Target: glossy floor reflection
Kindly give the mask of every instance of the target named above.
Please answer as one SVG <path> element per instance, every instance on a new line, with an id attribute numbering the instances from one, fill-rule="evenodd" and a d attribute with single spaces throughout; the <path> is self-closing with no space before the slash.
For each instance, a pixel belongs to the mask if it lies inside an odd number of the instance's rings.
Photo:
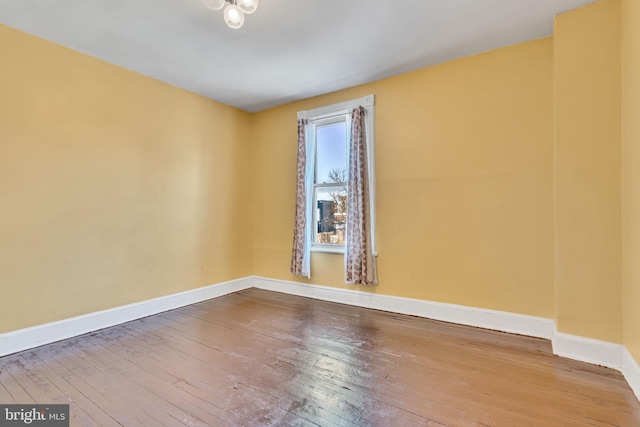
<path id="1" fill-rule="evenodd" d="M 265 426 L 400 426 L 423 425 L 467 426 L 547 426 L 598 425 L 640 426 L 640 404 L 619 372 L 552 356 L 549 342 L 541 340 L 269 292 L 251 289 L 0 359 L 0 403 L 70 403 L 73 426 Z"/>

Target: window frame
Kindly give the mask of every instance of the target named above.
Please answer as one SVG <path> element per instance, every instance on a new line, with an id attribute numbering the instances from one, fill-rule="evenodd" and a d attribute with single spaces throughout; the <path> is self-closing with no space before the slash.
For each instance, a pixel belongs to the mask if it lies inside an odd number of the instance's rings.
<path id="1" fill-rule="evenodd" d="M 313 169 L 310 191 L 307 195 L 307 209 L 306 216 L 312 227 L 310 251 L 315 252 L 344 254 L 346 250 L 346 244 L 342 245 L 315 243 L 315 239 L 317 224 L 317 202 L 316 191 L 318 187 L 329 187 L 333 184 L 316 184 L 316 131 L 318 126 L 341 122 L 337 118 L 341 116 L 346 117 L 347 153 L 350 149 L 351 119 L 351 111 L 358 106 L 363 106 L 366 111 L 365 130 L 367 149 L 367 156 L 370 194 L 369 196 L 371 213 L 372 247 L 374 255 L 377 256 L 376 243 L 376 235 L 375 164 L 374 95 L 372 94 L 361 98 L 321 107 L 311 110 L 299 111 L 297 115 L 298 119 L 307 119 L 306 140 L 308 157 L 307 162 Z M 335 184 L 335 186 L 342 186 L 342 184 Z"/>
<path id="2" fill-rule="evenodd" d="M 317 158 L 317 132 L 319 127 L 329 126 L 341 123 L 345 123 L 345 140 L 347 155 L 347 164 L 348 160 L 350 125 L 350 118 L 348 113 L 344 114 L 336 114 L 328 117 L 312 120 L 311 129 L 313 133 L 313 146 L 314 162 L 312 196 L 313 203 L 312 208 L 312 223 L 313 227 L 312 231 L 311 246 L 312 251 L 336 253 L 344 253 L 345 244 L 335 244 L 319 243 L 315 241 L 318 235 L 317 229 L 317 225 L 320 220 L 318 216 L 318 201 L 317 194 L 319 189 L 339 188 L 344 187 L 348 188 L 348 181 L 337 183 L 318 183 Z"/>

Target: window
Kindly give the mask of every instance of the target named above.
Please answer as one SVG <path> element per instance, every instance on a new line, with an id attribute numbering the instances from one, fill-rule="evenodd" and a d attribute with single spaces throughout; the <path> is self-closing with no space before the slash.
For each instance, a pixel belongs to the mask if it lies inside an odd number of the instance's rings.
<path id="1" fill-rule="evenodd" d="M 313 221 L 314 227 L 312 246 L 330 245 L 329 249 L 336 246 L 344 246 L 345 240 L 347 192 L 347 150 L 348 146 L 347 133 L 347 114 L 332 118 L 318 120 L 313 127 L 315 134 L 314 203 Z"/>
<path id="2" fill-rule="evenodd" d="M 298 112 L 297 136 L 296 203 L 291 263 L 290 272 L 296 276 L 311 278 L 311 251 L 339 252 L 344 254 L 345 282 L 351 284 L 373 285 L 377 283 L 375 240 L 375 181 L 374 164 L 374 95 L 309 111 Z"/>
<path id="3" fill-rule="evenodd" d="M 307 196 L 307 219 L 311 223 L 310 250 L 318 252 L 329 252 L 344 253 L 346 240 L 349 159 L 351 124 L 351 111 L 360 105 L 366 108 L 366 138 L 369 169 L 370 196 L 372 217 L 371 221 L 372 229 L 375 230 L 374 191 L 375 186 L 373 164 L 373 105 L 374 97 L 371 95 L 364 98 L 298 113 L 299 118 L 307 119 L 306 137 L 307 153 L 307 167 L 313 167 L 310 171 L 311 183 Z"/>

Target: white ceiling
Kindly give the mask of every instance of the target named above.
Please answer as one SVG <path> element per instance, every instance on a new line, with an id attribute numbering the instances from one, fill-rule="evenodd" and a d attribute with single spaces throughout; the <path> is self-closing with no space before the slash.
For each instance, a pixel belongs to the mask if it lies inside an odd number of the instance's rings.
<path id="1" fill-rule="evenodd" d="M 267 0 L 261 0 L 258 11 L 247 16 L 243 27 L 238 30 L 227 28 L 221 12 L 207 9 L 201 0 L 0 0 L 0 22 L 104 60 L 250 112 L 254 112 L 296 100 L 334 91 L 472 54 L 550 35 L 555 14 L 590 3 L 594 0 Z"/>

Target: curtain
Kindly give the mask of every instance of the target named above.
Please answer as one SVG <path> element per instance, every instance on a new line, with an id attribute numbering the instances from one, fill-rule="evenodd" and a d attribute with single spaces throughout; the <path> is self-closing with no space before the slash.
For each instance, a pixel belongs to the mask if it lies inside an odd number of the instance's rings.
<path id="1" fill-rule="evenodd" d="M 297 168 L 296 191 L 296 199 L 295 222 L 292 255 L 290 271 L 295 275 L 303 277 L 310 277 L 310 228 L 311 222 L 307 217 L 307 199 L 308 183 L 309 179 L 306 166 L 307 162 L 307 148 L 306 137 L 307 119 L 298 119 L 298 126 Z"/>
<path id="2" fill-rule="evenodd" d="M 345 264 L 345 278 L 347 283 L 367 285 L 377 284 L 377 274 L 372 245 L 371 215 L 368 161 L 365 130 L 365 108 L 361 106 L 353 109 L 351 124 L 351 135 L 348 166 L 348 191 Z"/>

